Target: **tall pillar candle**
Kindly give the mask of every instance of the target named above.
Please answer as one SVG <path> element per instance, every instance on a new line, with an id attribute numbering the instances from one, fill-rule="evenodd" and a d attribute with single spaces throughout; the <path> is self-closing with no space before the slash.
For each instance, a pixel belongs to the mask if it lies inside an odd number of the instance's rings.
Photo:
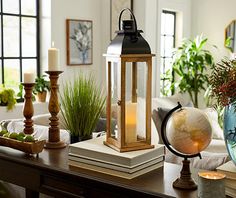
<path id="1" fill-rule="evenodd" d="M 59 71 L 59 49 L 55 48 L 49 48 L 48 51 L 48 71 Z"/>
<path id="2" fill-rule="evenodd" d="M 24 72 L 24 81 L 22 82 L 27 83 L 35 83 L 35 77 L 34 73 L 30 73 L 26 72 L 25 74 Z"/>
<path id="3" fill-rule="evenodd" d="M 225 186 L 224 182 L 225 176 L 224 174 L 213 171 L 209 171 L 205 172 L 199 172 L 198 175 L 198 197 L 201 198 L 224 198 L 225 196 Z"/>
<path id="4" fill-rule="evenodd" d="M 126 111 L 125 118 L 126 116 L 125 131 L 125 142 L 128 143 L 134 142 L 137 141 L 136 128 L 136 123 L 137 123 L 136 119 L 137 115 L 136 106 L 138 104 L 134 103 L 130 103 L 126 104 Z"/>

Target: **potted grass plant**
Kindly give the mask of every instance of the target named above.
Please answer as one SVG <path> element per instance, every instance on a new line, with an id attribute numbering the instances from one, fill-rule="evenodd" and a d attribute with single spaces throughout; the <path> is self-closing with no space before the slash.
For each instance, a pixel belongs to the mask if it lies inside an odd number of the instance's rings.
<path id="1" fill-rule="evenodd" d="M 87 77 L 80 74 L 74 78 L 73 82 L 66 82 L 63 86 L 63 90 L 60 95 L 61 103 L 61 111 L 63 119 L 63 124 L 65 128 L 70 132 L 71 136 L 71 143 L 82 141 L 88 139 L 92 137 L 92 133 L 94 130 L 101 114 L 104 108 L 105 102 L 105 97 L 97 85 L 95 81 L 91 75 Z"/>

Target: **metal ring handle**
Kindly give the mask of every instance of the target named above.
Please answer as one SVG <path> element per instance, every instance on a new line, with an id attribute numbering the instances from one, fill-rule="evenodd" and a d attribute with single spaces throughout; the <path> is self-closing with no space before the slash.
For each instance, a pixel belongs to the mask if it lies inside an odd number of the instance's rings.
<path id="1" fill-rule="evenodd" d="M 131 9 L 127 8 L 124 8 L 121 12 L 119 16 L 119 30 L 121 30 L 121 17 L 124 11 L 128 10 L 130 13 L 134 21 L 135 28 L 135 32 L 137 32 L 137 25 L 135 17 Z"/>

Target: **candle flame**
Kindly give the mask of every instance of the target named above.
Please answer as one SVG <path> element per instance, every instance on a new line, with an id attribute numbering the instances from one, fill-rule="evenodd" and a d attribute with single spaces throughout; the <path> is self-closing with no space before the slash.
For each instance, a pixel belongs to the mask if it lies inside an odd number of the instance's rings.
<path id="1" fill-rule="evenodd" d="M 54 47 L 54 41 L 52 41 L 52 47 Z"/>

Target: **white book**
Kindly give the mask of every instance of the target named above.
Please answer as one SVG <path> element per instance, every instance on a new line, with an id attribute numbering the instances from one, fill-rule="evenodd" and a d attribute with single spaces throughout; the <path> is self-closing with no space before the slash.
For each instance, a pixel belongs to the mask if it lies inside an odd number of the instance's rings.
<path id="1" fill-rule="evenodd" d="M 236 198 L 236 190 L 228 187 L 226 187 L 225 190 L 225 194 L 233 198 Z"/>
<path id="2" fill-rule="evenodd" d="M 165 152 L 165 146 L 161 144 L 155 145 L 155 147 L 154 148 L 142 150 L 126 152 L 121 153 L 103 144 L 105 140 L 105 136 L 100 136 L 102 137 L 94 138 L 89 140 L 76 143 L 72 144 L 69 145 L 69 155 L 76 155 L 82 157 L 87 157 L 91 158 L 95 160 L 99 160 L 111 163 L 123 165 L 130 167 L 134 166 L 141 163 L 146 162 L 159 156 L 163 156 Z"/>
<path id="3" fill-rule="evenodd" d="M 148 161 L 144 163 L 139 164 L 135 166 L 130 167 L 126 166 L 123 166 L 118 164 L 108 163 L 103 161 L 97 160 L 96 160 L 89 158 L 74 156 L 70 155 L 69 158 L 70 161 L 80 162 L 97 166 L 107 168 L 114 170 L 115 170 L 128 173 L 133 173 L 140 170 L 158 163 L 164 161 L 164 156 L 157 157 Z"/>
<path id="4" fill-rule="evenodd" d="M 218 172 L 222 173 L 226 175 L 226 178 L 232 179 L 236 180 L 236 167 L 234 163 L 232 162 L 234 161 L 230 161 L 216 168 L 217 172 Z"/>
<path id="5" fill-rule="evenodd" d="M 160 162 L 145 168 L 137 171 L 133 173 L 128 173 L 119 171 L 93 165 L 80 162 L 69 160 L 68 161 L 69 166 L 71 166 L 85 169 L 102 173 L 106 174 L 123 178 L 128 179 L 132 179 L 136 177 L 144 174 L 159 168 L 164 166 L 164 161 Z"/>
<path id="6" fill-rule="evenodd" d="M 225 186 L 236 190 L 236 180 L 234 179 L 225 178 Z"/>

